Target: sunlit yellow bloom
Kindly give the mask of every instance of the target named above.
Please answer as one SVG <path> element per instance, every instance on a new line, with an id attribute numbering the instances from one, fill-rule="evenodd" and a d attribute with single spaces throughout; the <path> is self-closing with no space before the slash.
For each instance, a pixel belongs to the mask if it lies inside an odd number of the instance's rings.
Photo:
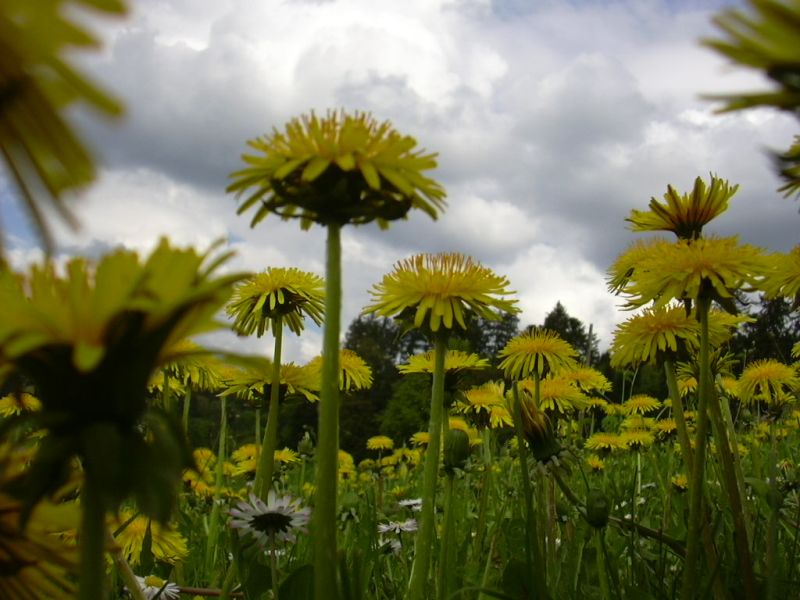
<path id="1" fill-rule="evenodd" d="M 748 365 L 741 374 L 737 388 L 739 397 L 746 405 L 755 401 L 762 401 L 768 404 L 783 404 L 796 401 L 795 394 L 800 387 L 800 379 L 793 367 L 772 359 L 753 361 Z"/>
<path id="2" fill-rule="evenodd" d="M 247 167 L 232 174 L 233 182 L 227 190 L 245 198 L 238 210 L 240 214 L 255 206 L 256 212 L 250 225 L 255 225 L 272 212 L 285 219 L 299 216 L 303 229 L 308 228 L 314 222 L 325 224 L 361 224 L 376 220 L 384 228 L 390 221 L 405 217 L 411 208 L 420 208 L 433 218 L 444 208 L 444 189 L 436 182 L 422 173 L 436 167 L 435 154 L 425 154 L 423 150 L 415 150 L 416 139 L 398 133 L 389 122 L 378 123 L 369 113 L 348 114 L 341 112 L 330 112 L 323 119 L 312 114 L 293 119 L 286 125 L 284 133 L 274 129 L 270 135 L 251 140 L 247 143 L 258 154 L 242 156 Z"/>
<path id="3" fill-rule="evenodd" d="M 493 428 L 513 425 L 512 419 L 505 406 L 504 391 L 504 383 L 500 381 L 490 381 L 481 386 L 473 388 L 463 393 L 464 402 L 456 402 L 455 408 L 456 412 L 472 416 L 480 429 L 488 426 Z"/>
<path id="4" fill-rule="evenodd" d="M 690 242 L 681 240 L 673 244 L 659 246 L 657 250 L 643 257 L 636 269 L 634 277 L 619 290 L 627 297 L 627 307 L 635 308 L 653 301 L 659 306 L 663 306 L 676 299 L 696 299 L 702 293 L 723 301 L 730 299 L 737 290 L 758 287 L 766 266 L 763 251 L 757 247 L 739 243 L 736 237 L 720 238 L 701 238 Z"/>
<path id="5" fill-rule="evenodd" d="M 730 199 L 738 189 L 738 185 L 730 186 L 727 181 L 712 175 L 709 187 L 700 177 L 696 177 L 692 192 L 681 195 L 670 184 L 664 196 L 664 204 L 652 197 L 649 206 L 649 211 L 632 210 L 630 216 L 625 220 L 630 222 L 632 231 L 671 231 L 680 239 L 696 239 L 700 237 L 703 226 L 726 210 Z"/>
<path id="6" fill-rule="evenodd" d="M 693 376 L 685 376 L 677 379 L 678 389 L 681 397 L 685 397 L 688 395 L 696 393 L 698 384 L 697 379 Z"/>
<path id="7" fill-rule="evenodd" d="M 685 474 L 677 474 L 672 477 L 670 481 L 674 489 L 678 492 L 682 493 L 687 491 L 689 483 L 688 478 Z"/>
<path id="8" fill-rule="evenodd" d="M 511 339 L 498 355 L 503 359 L 499 366 L 504 370 L 507 377 L 520 380 L 536 372 L 540 378 L 547 372 L 551 371 L 555 373 L 576 367 L 577 351 L 556 332 L 546 329 L 535 329 Z"/>
<path id="9" fill-rule="evenodd" d="M 115 535 L 115 542 L 121 546 L 122 554 L 131 565 L 135 567 L 139 564 L 143 543 L 149 523 L 152 540 L 151 550 L 155 559 L 166 563 L 173 564 L 181 561 L 188 556 L 187 540 L 172 526 L 162 525 L 155 521 L 151 521 L 145 515 L 140 515 L 133 518 L 124 529 Z M 112 531 L 116 530 L 131 519 L 133 512 L 128 509 L 122 509 L 119 517 L 112 522 Z"/>
<path id="10" fill-rule="evenodd" d="M 651 446 L 654 442 L 654 435 L 648 431 L 639 429 L 624 430 L 620 435 L 620 437 L 624 444 L 631 449 L 638 450 Z"/>
<path id="11" fill-rule="evenodd" d="M 430 441 L 430 436 L 429 432 L 424 431 L 420 432 L 417 432 L 412 435 L 410 439 L 412 445 L 419 447 L 427 447 Z"/>
<path id="12" fill-rule="evenodd" d="M 272 362 L 264 358 L 248 359 L 247 367 L 228 372 L 225 377 L 226 388 L 222 395 L 232 395 L 256 405 L 264 398 L 265 390 L 271 385 L 272 377 Z M 301 366 L 290 363 L 281 364 L 280 377 L 281 390 L 288 395 L 301 395 L 311 402 L 318 401 L 317 393 L 321 387 L 319 365 L 312 360 L 309 364 Z"/>
<path id="13" fill-rule="evenodd" d="M 609 392 L 612 388 L 611 384 L 605 376 L 597 370 L 593 368 L 585 366 L 577 366 L 576 368 L 562 372 L 562 376 L 578 387 L 583 393 L 589 393 L 593 392 L 600 393 Z"/>
<path id="14" fill-rule="evenodd" d="M 661 402 L 651 396 L 644 394 L 638 394 L 633 396 L 623 403 L 622 406 L 624 413 L 629 415 L 638 414 L 643 415 L 658 410 L 661 406 Z"/>
<path id="15" fill-rule="evenodd" d="M 41 402 L 34 396 L 28 393 L 23 392 L 18 394 L 10 394 L 0 399 L 0 416 L 7 417 L 18 415 L 24 412 L 40 411 L 41 407 Z"/>
<path id="16" fill-rule="evenodd" d="M 419 254 L 397 263 L 392 273 L 385 275 L 382 281 L 369 290 L 375 302 L 364 309 L 364 313 L 374 313 L 386 317 L 395 317 L 412 322 L 414 327 L 437 332 L 442 326 L 449 331 L 457 326 L 463 329 L 467 328 L 466 320 L 471 313 L 489 320 L 498 320 L 502 317 L 498 311 L 514 313 L 518 311 L 515 300 L 504 298 L 514 293 L 507 289 L 509 282 L 506 278 L 497 275 L 471 258 L 457 253 L 442 253 L 438 254 Z"/>
<path id="17" fill-rule="evenodd" d="M 655 419 L 642 416 L 635 413 L 625 417 L 619 427 L 624 430 L 633 430 L 635 429 L 648 430 L 654 429 Z"/>
<path id="18" fill-rule="evenodd" d="M 614 337 L 611 347 L 611 367 L 618 368 L 629 366 L 635 366 L 642 363 L 654 363 L 661 357 L 677 353 L 679 349 L 679 343 L 688 343 L 694 346 L 699 337 L 700 327 L 698 321 L 686 312 L 683 306 L 666 306 L 664 307 L 649 307 L 617 326 L 614 332 Z"/>
<path id="19" fill-rule="evenodd" d="M 605 399 L 596 397 L 587 398 L 586 405 L 587 409 L 598 409 L 603 412 L 607 413 L 609 404 Z"/>
<path id="20" fill-rule="evenodd" d="M 486 368 L 490 366 L 489 361 L 475 354 L 456 350 L 447 350 L 445 354 L 445 373 L 453 373 L 465 370 L 480 369 Z M 434 352 L 430 351 L 423 354 L 414 355 L 409 357 L 407 364 L 397 366 L 399 372 L 404 374 L 417 373 L 425 373 L 432 374 L 434 369 Z"/>
<path id="21" fill-rule="evenodd" d="M 340 449 L 338 452 L 338 471 L 339 477 L 346 479 L 351 478 L 356 474 L 356 471 L 353 458 L 350 454 L 345 451 Z"/>
<path id="22" fill-rule="evenodd" d="M 671 418 L 661 419 L 656 421 L 653 425 L 654 430 L 660 438 L 664 438 L 670 436 L 676 432 L 676 424 L 675 420 Z"/>
<path id="23" fill-rule="evenodd" d="M 583 393 L 566 378 L 559 376 L 547 376 L 540 381 L 539 409 L 564 414 L 583 409 L 589 405 Z M 535 382 L 530 379 L 522 379 L 518 384 L 520 393 L 525 393 L 533 400 Z"/>
<path id="24" fill-rule="evenodd" d="M 386 451 L 394 449 L 394 441 L 389 437 L 380 435 L 371 437 L 367 441 L 367 449 L 371 450 Z"/>
<path id="25" fill-rule="evenodd" d="M 291 464 L 300 462 L 300 460 L 297 452 L 289 448 L 284 448 L 275 450 L 273 455 L 274 457 L 274 462 L 277 464 Z"/>
<path id="26" fill-rule="evenodd" d="M 796 299 L 800 299 L 800 245 L 796 245 L 788 254 L 777 253 L 769 256 L 769 269 L 761 288 L 771 297 L 777 297 L 781 296 Z"/>
<path id="27" fill-rule="evenodd" d="M 256 444 L 250 443 L 242 446 L 233 451 L 231 455 L 231 459 L 235 462 L 242 462 L 248 460 L 254 459 L 257 455 L 257 449 Z"/>
<path id="28" fill-rule="evenodd" d="M 347 349 L 341 349 L 339 360 L 339 386 L 340 390 L 350 390 L 367 389 L 371 387 L 372 383 L 372 374 L 371 369 L 363 359 L 355 352 Z M 318 381 L 321 373 L 323 358 L 322 356 L 317 356 L 308 363 L 307 367 L 311 373 L 315 373 Z"/>
<path id="29" fill-rule="evenodd" d="M 737 397 L 738 391 L 738 381 L 735 377 L 729 376 L 719 376 L 716 381 L 719 389 L 726 395 L 732 397 Z"/>
<path id="30" fill-rule="evenodd" d="M 324 311 L 324 302 L 325 292 L 323 279 L 317 275 L 295 268 L 287 268 L 273 267 L 255 275 L 238 284 L 226 308 L 227 314 L 235 318 L 233 328 L 241 335 L 250 335 L 254 333 L 260 338 L 269 328 L 271 324 L 274 330 L 278 318 L 296 334 L 300 335 L 304 327 L 304 317 L 308 315 L 318 326 L 322 323 Z"/>
<path id="31" fill-rule="evenodd" d="M 618 293 L 626 287 L 643 261 L 655 253 L 660 252 L 662 248 L 667 248 L 673 244 L 663 238 L 637 239 L 624 251 L 620 254 L 608 270 L 607 282 L 609 290 L 613 293 Z"/>
<path id="32" fill-rule="evenodd" d="M 589 454 L 585 460 L 586 464 L 590 467 L 593 472 L 599 472 L 604 470 L 605 466 L 604 461 L 598 456 L 594 454 Z"/>
<path id="33" fill-rule="evenodd" d="M 585 448 L 595 451 L 607 451 L 621 450 L 625 448 L 625 443 L 618 434 L 602 432 L 598 432 L 591 435 L 585 442 Z"/>

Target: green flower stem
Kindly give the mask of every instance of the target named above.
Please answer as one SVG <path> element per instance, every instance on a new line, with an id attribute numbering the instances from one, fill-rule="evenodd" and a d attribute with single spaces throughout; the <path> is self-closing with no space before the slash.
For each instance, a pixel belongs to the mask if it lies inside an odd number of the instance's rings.
<path id="1" fill-rule="evenodd" d="M 708 411 L 710 392 L 710 371 L 708 315 L 711 302 L 707 296 L 701 293 L 697 299 L 696 310 L 701 329 L 700 336 L 698 395 L 696 447 L 689 489 L 689 517 L 687 531 L 687 542 L 682 589 L 682 600 L 690 600 L 696 596 L 700 564 L 702 560 L 700 552 L 700 540 L 703 527 L 703 498 L 707 435 L 709 422 Z"/>
<path id="2" fill-rule="evenodd" d="M 478 555 L 482 555 L 483 540 L 486 528 L 486 517 L 488 498 L 490 492 L 492 464 L 491 441 L 491 431 L 489 427 L 484 427 L 482 431 L 482 447 L 484 471 L 483 471 L 480 484 L 480 496 L 479 501 L 474 550 Z"/>
<path id="3" fill-rule="evenodd" d="M 448 474 L 445 481 L 444 512 L 444 521 L 440 546 L 440 554 L 438 576 L 439 574 L 439 591 L 438 598 L 443 599 L 447 599 L 450 589 L 449 584 L 453 574 L 452 561 L 452 556 L 454 517 L 454 510 L 452 504 L 453 498 L 454 474 Z"/>
<path id="4" fill-rule="evenodd" d="M 602 539 L 605 529 L 603 528 L 595 531 L 595 546 L 598 576 L 603 600 L 611 600 L 612 598 L 608 575 L 608 567 L 606 559 L 606 550 Z"/>
<path id="5" fill-rule="evenodd" d="M 278 591 L 279 593 L 279 582 L 277 566 L 277 546 L 275 542 L 275 535 L 274 531 L 270 531 L 270 565 L 271 573 L 272 595 L 272 600 L 278 600 L 279 598 Z"/>
<path id="6" fill-rule="evenodd" d="M 734 536 L 743 588 L 744 596 L 747 600 L 753 600 L 757 597 L 752 558 L 750 551 L 750 539 L 744 505 L 744 497 L 741 493 L 744 484 L 737 479 L 737 472 L 735 466 L 738 461 L 738 447 L 734 432 L 728 429 L 724 421 L 720 404 L 721 399 L 712 385 L 709 404 L 712 429 L 721 461 L 724 481 L 733 520 Z"/>
<path id="7" fill-rule="evenodd" d="M 142 589 L 141 589 L 129 564 L 123 555 L 121 547 L 114 543 L 114 539 L 110 532 L 106 530 L 106 543 L 111 550 L 110 553 L 113 561 L 125 584 L 129 594 L 133 600 L 147 600 Z"/>
<path id="8" fill-rule="evenodd" d="M 676 430 L 681 450 L 682 457 L 687 470 L 690 474 L 693 469 L 693 455 L 687 428 L 682 401 L 678 387 L 674 364 L 671 358 L 666 358 L 664 362 L 664 366 L 667 384 L 672 406 L 672 413 L 676 423 Z"/>
<path id="9" fill-rule="evenodd" d="M 279 397 L 280 389 L 283 322 L 282 317 L 278 316 L 273 320 L 274 348 L 270 392 L 270 398 L 267 422 L 259 455 L 255 480 L 255 493 L 265 501 L 272 484 L 272 479 L 274 471 L 274 454 L 277 448 L 278 442 Z"/>
<path id="10" fill-rule="evenodd" d="M 172 396 L 169 381 L 170 383 L 170 377 L 169 372 L 165 369 L 163 372 L 163 381 L 162 398 L 162 402 L 164 409 L 168 414 L 172 414 Z"/>
<path id="11" fill-rule="evenodd" d="M 316 600 L 334 600 L 338 597 L 337 578 L 337 521 L 336 517 L 337 497 L 337 464 L 339 439 L 339 342 L 341 307 L 341 254 L 340 225 L 329 223 L 327 227 L 325 288 L 326 292 L 325 322 L 323 336 L 323 354 L 319 411 L 316 483 L 316 499 L 312 523 L 314 546 L 314 584 Z"/>
<path id="12" fill-rule="evenodd" d="M 182 413 L 182 422 L 184 434 L 188 437 L 189 433 L 189 416 L 192 396 L 192 392 L 191 387 L 187 385 L 184 397 Z"/>
<path id="13" fill-rule="evenodd" d="M 226 396 L 221 396 L 220 401 L 220 429 L 218 451 L 215 472 L 215 483 L 212 510 L 209 519 L 209 527 L 205 555 L 204 565 L 206 577 L 210 577 L 213 573 L 216 578 L 216 571 L 214 567 L 218 543 L 219 533 L 221 487 L 223 483 L 223 470 L 226 454 L 227 422 Z"/>
<path id="14" fill-rule="evenodd" d="M 87 473 L 81 492 L 81 526 L 79 542 L 80 547 L 79 600 L 102 600 L 106 599 L 105 588 L 105 562 L 104 558 L 106 535 L 106 525 L 105 521 L 106 507 L 102 492 L 95 483 L 93 477 Z"/>
<path id="15" fill-rule="evenodd" d="M 428 577 L 431 559 L 431 550 L 434 538 L 435 502 L 440 456 L 443 414 L 445 372 L 444 365 L 446 349 L 446 334 L 441 332 L 435 336 L 434 345 L 435 352 L 429 428 L 429 443 L 425 455 L 422 494 L 422 508 L 420 518 L 420 524 L 415 543 L 415 553 L 405 600 L 421 600 L 428 597 Z"/>
<path id="16" fill-rule="evenodd" d="M 521 408 L 518 388 L 516 380 L 512 385 L 512 390 L 514 401 L 514 419 L 519 455 L 520 470 L 525 504 L 525 525 L 526 529 L 525 544 L 525 555 L 527 572 L 533 579 L 532 583 L 536 590 L 538 598 L 547 598 L 546 581 L 539 550 L 536 517 L 533 505 L 533 494 L 528 467 L 525 438 L 523 429 Z M 538 376 L 534 373 L 535 388 L 538 393 Z"/>
<path id="17" fill-rule="evenodd" d="M 779 576 L 778 570 L 777 549 L 778 524 L 780 513 L 780 503 L 782 503 L 782 494 L 777 488 L 777 454 L 774 425 L 774 420 L 769 421 L 770 446 L 768 456 L 769 464 L 767 469 L 769 481 L 767 496 L 769 509 L 769 515 L 766 536 L 766 600 L 773 600 L 777 599 Z"/>

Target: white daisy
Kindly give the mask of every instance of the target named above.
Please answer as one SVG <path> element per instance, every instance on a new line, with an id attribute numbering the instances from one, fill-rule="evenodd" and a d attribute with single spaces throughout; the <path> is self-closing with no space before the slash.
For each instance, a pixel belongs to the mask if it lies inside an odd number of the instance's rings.
<path id="1" fill-rule="evenodd" d="M 278 496 L 271 489 L 268 494 L 266 503 L 255 495 L 251 493 L 248 501 L 240 501 L 229 513 L 232 518 L 229 522 L 230 527 L 238 529 L 241 536 L 251 535 L 263 549 L 271 546 L 270 539 L 273 538 L 275 542 L 296 542 L 297 532 L 307 533 L 306 526 L 310 519 L 310 508 L 302 507 L 300 500 L 287 496 Z"/>
<path id="2" fill-rule="evenodd" d="M 417 531 L 418 527 L 417 521 L 414 519 L 409 519 L 401 522 L 397 521 L 393 521 L 383 524 L 379 524 L 378 529 L 378 533 L 387 533 L 391 532 L 397 534 L 404 532 L 412 532 Z"/>
<path id="3" fill-rule="evenodd" d="M 422 498 L 414 498 L 412 499 L 408 499 L 402 500 L 398 502 L 399 505 L 408 508 L 414 512 L 419 512 L 422 508 Z"/>
<path id="4" fill-rule="evenodd" d="M 152 600 L 156 598 L 160 600 L 175 600 L 179 598 L 180 594 L 180 587 L 176 584 L 165 580 L 153 575 L 150 575 L 145 577 L 135 576 L 137 582 L 144 595 L 147 600 Z"/>

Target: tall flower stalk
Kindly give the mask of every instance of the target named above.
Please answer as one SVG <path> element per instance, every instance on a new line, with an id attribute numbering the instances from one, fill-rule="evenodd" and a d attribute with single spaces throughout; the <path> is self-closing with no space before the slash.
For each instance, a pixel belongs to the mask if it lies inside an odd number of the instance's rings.
<path id="1" fill-rule="evenodd" d="M 284 324 L 298 336 L 304 328 L 304 317 L 308 316 L 318 325 L 322 323 L 324 298 L 323 281 L 316 275 L 293 268 L 270 268 L 244 282 L 237 287 L 227 308 L 228 314 L 235 317 L 234 328 L 241 336 L 256 333 L 259 337 L 271 328 L 274 338 L 274 343 L 268 414 L 258 459 L 255 482 L 255 493 L 264 501 L 271 486 L 274 469 L 274 454 L 278 444 L 279 399 L 281 380 L 281 356 Z"/>
<path id="2" fill-rule="evenodd" d="M 389 122 L 379 123 L 367 113 L 350 114 L 330 111 L 323 119 L 314 114 L 291 120 L 282 132 L 275 129 L 271 134 L 248 142 L 256 154 L 244 155 L 247 167 L 232 174 L 233 182 L 227 189 L 244 198 L 237 213 L 256 209 L 250 225 L 255 226 L 271 212 L 285 219 L 300 218 L 302 229 L 308 229 L 314 222 L 327 227 L 326 256 L 326 318 L 323 334 L 323 358 L 317 455 L 320 459 L 316 475 L 317 499 L 312 525 L 314 536 L 314 587 L 317 600 L 335 598 L 338 594 L 336 524 L 337 466 L 339 407 L 338 368 L 341 303 L 341 230 L 344 225 L 377 222 L 382 229 L 394 220 L 405 218 L 412 208 L 421 209 L 434 219 L 444 206 L 444 189 L 423 173 L 436 167 L 435 155 L 416 148 L 416 140 L 395 131 Z"/>
<path id="3" fill-rule="evenodd" d="M 434 343 L 433 385 L 431 398 L 428 447 L 425 454 L 422 495 L 423 504 L 410 578 L 406 594 L 407 600 L 417 600 L 424 598 L 428 589 L 432 547 L 434 540 L 436 492 L 440 459 L 441 437 L 446 426 L 443 403 L 447 340 L 451 331 L 457 328 L 466 329 L 468 320 L 474 314 L 490 320 L 498 320 L 502 317 L 498 311 L 515 312 L 514 300 L 504 298 L 512 293 L 506 289 L 508 281 L 467 257 L 459 254 L 419 254 L 396 264 L 395 269 L 370 291 L 375 301 L 364 312 L 373 312 L 381 316 L 398 318 L 408 326 L 423 329 Z"/>

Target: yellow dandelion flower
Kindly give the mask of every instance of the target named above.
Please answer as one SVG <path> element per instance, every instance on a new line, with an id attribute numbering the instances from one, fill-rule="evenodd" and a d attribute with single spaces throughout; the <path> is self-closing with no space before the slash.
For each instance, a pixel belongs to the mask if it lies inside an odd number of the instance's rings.
<path id="1" fill-rule="evenodd" d="M 284 448 L 275 450 L 273 455 L 275 463 L 287 465 L 296 463 L 300 462 L 299 456 L 297 452 L 286 447 Z"/>
<path id="2" fill-rule="evenodd" d="M 367 449 L 371 450 L 384 451 L 392 450 L 394 447 L 394 443 L 392 439 L 387 436 L 380 435 L 378 436 L 374 436 L 369 438 L 366 445 Z"/>
<path id="3" fill-rule="evenodd" d="M 143 544 L 149 525 L 152 542 L 151 550 L 155 559 L 170 564 L 176 564 L 188 556 L 187 540 L 171 525 L 162 525 L 142 515 L 133 516 L 133 512 L 129 509 L 122 509 L 117 519 L 113 520 L 111 526 L 115 533 L 115 540 L 121 547 L 122 554 L 133 568 L 139 564 Z M 124 529 L 118 530 L 126 522 Z"/>
<path id="4" fill-rule="evenodd" d="M 565 377 L 557 376 L 548 376 L 540 381 L 539 409 L 546 411 L 567 414 L 587 407 L 588 403 L 584 394 Z M 533 400 L 535 382 L 530 379 L 524 379 L 518 382 L 519 392 L 527 395 Z"/>
<path id="5" fill-rule="evenodd" d="M 377 465 L 376 461 L 372 459 L 365 459 L 358 463 L 358 467 L 359 471 L 370 471 L 374 469 Z"/>
<path id="6" fill-rule="evenodd" d="M 430 441 L 430 435 L 427 431 L 415 432 L 411 437 L 410 441 L 413 446 L 420 447 L 427 447 Z"/>
<path id="7" fill-rule="evenodd" d="M 644 394 L 638 394 L 631 397 L 621 405 L 625 414 L 631 415 L 636 414 L 643 415 L 658 410 L 661 406 L 661 402 L 651 396 Z"/>
<path id="8" fill-rule="evenodd" d="M 374 313 L 386 317 L 395 317 L 412 322 L 414 327 L 437 332 L 441 327 L 450 330 L 457 326 L 463 329 L 467 328 L 466 320 L 471 313 L 488 320 L 500 320 L 500 312 L 517 313 L 516 300 L 504 298 L 514 293 L 506 289 L 510 281 L 497 275 L 471 258 L 457 253 L 442 253 L 438 254 L 419 254 L 397 263 L 392 273 L 385 275 L 382 281 L 370 290 L 375 302 L 364 309 L 364 313 Z"/>
<path id="9" fill-rule="evenodd" d="M 738 185 L 730 186 L 727 181 L 712 175 L 709 186 L 699 176 L 695 180 L 693 190 L 689 193 L 681 195 L 669 184 L 662 203 L 652 197 L 649 206 L 649 211 L 632 210 L 630 216 L 625 220 L 630 222 L 632 231 L 668 231 L 674 233 L 678 238 L 692 240 L 700 238 L 703 226 L 726 210 L 730 199 L 738 189 Z"/>
<path id="10" fill-rule="evenodd" d="M 716 382 L 721 392 L 727 396 L 736 398 L 738 393 L 738 380 L 732 376 L 721 376 L 717 378 Z"/>
<path id="11" fill-rule="evenodd" d="M 268 330 L 271 324 L 274 330 L 278 319 L 298 336 L 304 328 L 304 317 L 308 316 L 319 326 L 323 321 L 325 292 L 323 279 L 317 275 L 294 268 L 282 268 L 274 267 L 250 277 L 236 286 L 233 295 L 226 308 L 227 314 L 235 319 L 233 327 L 241 335 L 250 335 L 255 333 L 259 338 Z"/>
<path id="12" fill-rule="evenodd" d="M 507 377 L 520 380 L 534 373 L 541 377 L 548 371 L 556 372 L 576 368 L 577 351 L 556 332 L 546 329 L 535 329 L 511 339 L 498 355 L 503 359 L 498 367 L 505 371 Z"/>
<path id="13" fill-rule="evenodd" d="M 41 410 L 41 403 L 34 395 L 23 392 L 16 394 L 10 394 L 0 398 L 0 416 L 5 417 L 15 416 L 27 412 L 33 412 Z"/>
<path id="14" fill-rule="evenodd" d="M 800 359 L 800 342 L 796 342 L 793 346 L 791 352 L 791 356 L 796 359 Z"/>
<path id="15" fill-rule="evenodd" d="M 656 420 L 653 425 L 653 429 L 660 438 L 665 438 L 675 434 L 676 430 L 676 423 L 674 419 L 670 418 Z"/>
<path id="16" fill-rule="evenodd" d="M 456 412 L 472 417 L 479 428 L 509 426 L 513 424 L 511 417 L 504 405 L 505 399 L 504 383 L 500 381 L 490 381 L 481 386 L 475 387 L 463 393 L 463 401 L 457 402 L 454 408 Z"/>
<path id="17" fill-rule="evenodd" d="M 607 452 L 625 449 L 625 443 L 618 434 L 602 432 L 596 432 L 587 439 L 584 445 L 586 449 L 598 452 Z"/>
<path id="18" fill-rule="evenodd" d="M 654 253 L 660 252 L 662 248 L 667 248 L 673 244 L 663 238 L 637 239 L 624 251 L 620 254 L 608 270 L 607 284 L 610 292 L 617 294 L 627 286 L 641 264 Z"/>
<path id="19" fill-rule="evenodd" d="M 800 297 L 800 245 L 796 245 L 788 254 L 777 253 L 769 256 L 769 269 L 761 288 L 771 297 L 788 297 L 797 301 Z"/>
<path id="20" fill-rule="evenodd" d="M 312 113 L 290 121 L 283 132 L 274 129 L 271 135 L 253 139 L 247 143 L 258 154 L 242 156 L 248 166 L 230 175 L 234 181 L 227 190 L 245 198 L 238 210 L 239 214 L 255 207 L 256 212 L 251 222 L 253 226 L 272 212 L 284 219 L 299 217 L 304 230 L 314 222 L 325 224 L 367 223 L 376 220 L 384 228 L 390 221 L 405 217 L 411 208 L 420 208 L 434 219 L 444 207 L 444 189 L 436 182 L 422 173 L 436 167 L 435 155 L 416 149 L 416 139 L 397 133 L 388 121 L 379 124 L 369 113 L 348 114 L 339 110 L 321 118 Z"/>
<path id="21" fill-rule="evenodd" d="M 714 237 L 688 241 L 681 240 L 674 244 L 659 246 L 657 250 L 642 258 L 634 277 L 619 290 L 627 297 L 627 308 L 637 308 L 654 300 L 656 306 L 663 306 L 676 299 L 697 299 L 702 292 L 721 302 L 730 301 L 735 291 L 758 286 L 766 267 L 763 251 L 757 247 L 739 243 L 737 237 L 719 238 Z"/>
<path id="22" fill-rule="evenodd" d="M 449 421 L 448 421 L 450 429 L 457 429 L 463 431 L 467 434 L 470 430 L 470 427 L 464 419 L 459 417 L 449 417 Z"/>
<path id="23" fill-rule="evenodd" d="M 491 365 L 488 360 L 480 357 L 476 354 L 455 350 L 447 350 L 445 354 L 445 373 L 455 373 L 460 371 L 487 368 Z M 409 357 L 408 363 L 398 366 L 398 371 L 403 374 L 420 373 L 432 374 L 434 369 L 434 352 L 430 351 L 423 354 L 414 355 Z"/>
<path id="24" fill-rule="evenodd" d="M 794 394 L 800 387 L 800 380 L 794 368 L 773 359 L 766 359 L 752 362 L 745 368 L 740 377 L 737 388 L 737 395 L 746 405 L 755 401 L 762 401 L 768 404 L 784 404 L 796 401 Z"/>
<path id="25" fill-rule="evenodd" d="M 595 392 L 600 394 L 611 391 L 612 387 L 610 381 L 601 373 L 597 370 L 593 368 L 585 366 L 579 366 L 570 370 L 564 371 L 561 375 L 579 388 L 582 392 L 587 393 Z"/>
<path id="26" fill-rule="evenodd" d="M 339 360 L 339 386 L 340 390 L 350 390 L 367 389 L 371 387 L 372 383 L 372 372 L 370 367 L 356 352 L 346 349 L 341 349 Z M 317 381 L 320 381 L 320 377 L 323 360 L 323 356 L 317 356 L 306 365 L 310 373 L 316 374 Z"/>
<path id="27" fill-rule="evenodd" d="M 340 449 L 338 452 L 338 471 L 339 477 L 346 479 L 352 478 L 356 473 L 353 456 L 345 451 Z"/>
<path id="28" fill-rule="evenodd" d="M 589 454 L 585 460 L 586 464 L 590 467 L 593 472 L 600 472 L 604 470 L 605 466 L 604 461 L 598 456 L 594 454 Z"/>
<path id="29" fill-rule="evenodd" d="M 673 476 L 670 480 L 671 485 L 672 485 L 674 490 L 680 493 L 685 493 L 688 489 L 689 481 L 687 476 L 681 473 Z"/>
<path id="30" fill-rule="evenodd" d="M 629 430 L 639 429 L 646 430 L 650 430 L 654 428 L 655 420 L 638 414 L 631 414 L 624 419 L 620 425 L 620 429 Z"/>
<path id="31" fill-rule="evenodd" d="M 638 365 L 642 363 L 654 363 L 665 355 L 673 355 L 678 352 L 680 343 L 688 343 L 695 347 L 699 338 L 700 328 L 698 321 L 686 312 L 685 308 L 680 306 L 666 306 L 662 307 L 648 307 L 639 314 L 630 318 L 616 327 L 610 350 L 611 354 L 611 366 L 615 368 Z"/>
<path id="32" fill-rule="evenodd" d="M 253 443 L 249 443 L 239 447 L 231 453 L 231 459 L 235 462 L 242 462 L 247 460 L 251 460 L 255 459 L 257 452 L 257 446 Z"/>
<path id="33" fill-rule="evenodd" d="M 652 433 L 648 431 L 640 429 L 632 429 L 621 432 L 620 436 L 621 440 L 627 447 L 635 450 L 639 450 L 651 446 L 654 442 L 654 437 Z"/>

